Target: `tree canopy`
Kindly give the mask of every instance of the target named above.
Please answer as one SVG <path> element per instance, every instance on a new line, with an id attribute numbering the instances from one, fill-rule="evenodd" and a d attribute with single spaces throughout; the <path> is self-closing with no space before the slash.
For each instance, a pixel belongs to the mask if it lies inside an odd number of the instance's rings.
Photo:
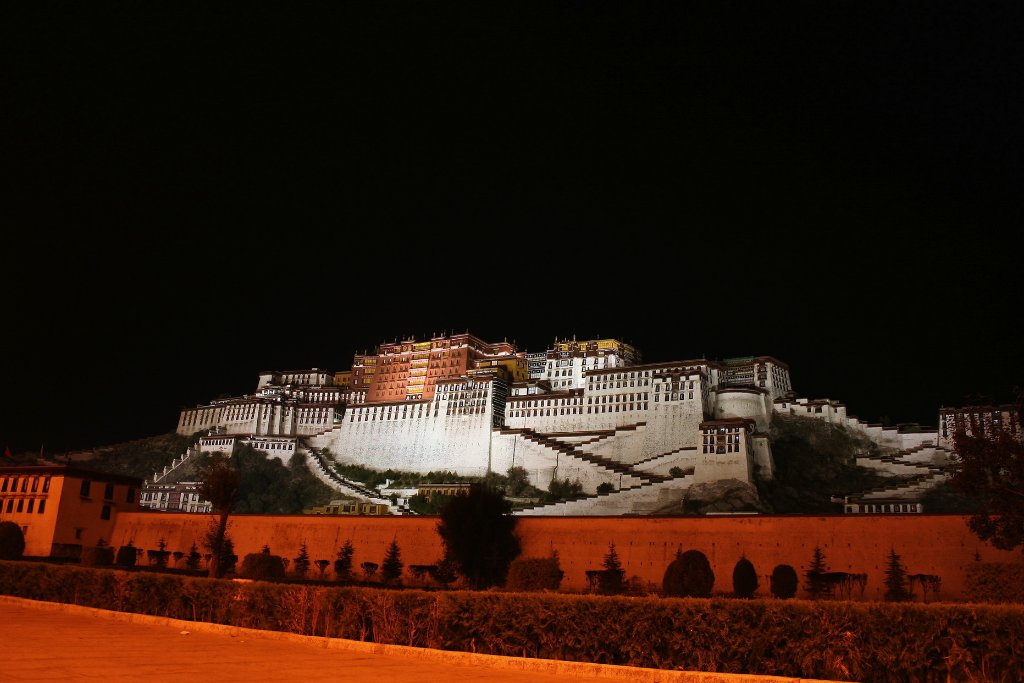
<path id="1" fill-rule="evenodd" d="M 953 488 L 971 496 L 978 504 L 978 509 L 969 519 L 969 527 L 981 539 L 992 543 L 995 547 L 1006 550 L 1017 548 L 1024 543 L 1024 443 L 1019 422 L 1024 394 L 1018 389 L 1016 405 L 1009 424 L 987 429 L 976 422 L 970 425 L 970 435 L 965 428 L 954 434 L 956 456 L 952 457 L 950 483 Z"/>
<path id="2" fill-rule="evenodd" d="M 447 554 L 455 563 L 459 572 L 474 588 L 483 589 L 504 583 L 511 562 L 520 552 L 520 542 L 514 533 L 517 519 L 511 515 L 511 504 L 500 493 L 482 486 L 471 490 L 468 495 L 453 497 L 441 511 L 437 529 L 445 545 Z"/>

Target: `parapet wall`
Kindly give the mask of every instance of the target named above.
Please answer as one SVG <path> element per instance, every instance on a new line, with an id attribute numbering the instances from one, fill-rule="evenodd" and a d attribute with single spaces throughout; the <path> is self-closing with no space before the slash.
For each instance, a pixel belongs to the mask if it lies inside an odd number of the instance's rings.
<path id="1" fill-rule="evenodd" d="M 959 599 L 963 594 L 966 568 L 976 561 L 1022 563 L 1020 552 L 1000 551 L 977 539 L 966 526 L 967 517 L 952 515 L 902 515 L 879 517 L 864 515 L 828 516 L 672 517 L 521 517 L 517 523 L 524 556 L 545 556 L 557 550 L 565 576 L 562 587 L 572 591 L 586 588 L 586 570 L 599 569 L 610 543 L 614 543 L 627 575 L 660 585 L 665 569 L 679 550 L 697 549 L 706 554 L 716 575 L 715 591 L 730 592 L 732 569 L 743 554 L 753 563 L 761 579 L 758 595 L 768 595 L 768 577 L 777 564 L 790 564 L 800 574 L 807 568 L 815 545 L 821 545 L 831 570 L 867 574 L 868 582 L 862 599 L 881 600 L 884 593 L 884 573 L 890 549 L 895 549 L 909 573 L 934 574 L 943 579 L 939 599 Z M 443 553 L 434 517 L 312 516 L 238 515 L 231 518 L 229 530 L 239 557 L 269 545 L 273 552 L 289 558 L 297 556 L 300 544 L 306 542 L 310 558 L 333 560 L 346 538 L 355 544 L 355 567 L 364 561 L 381 562 L 392 538 L 399 544 L 404 565 L 436 563 Z M 155 550 L 161 537 L 167 542 L 167 550 L 188 552 L 194 541 L 200 548 L 212 516 L 199 514 L 142 512 L 118 514 L 109 542 L 116 547 L 132 540 L 137 547 Z"/>

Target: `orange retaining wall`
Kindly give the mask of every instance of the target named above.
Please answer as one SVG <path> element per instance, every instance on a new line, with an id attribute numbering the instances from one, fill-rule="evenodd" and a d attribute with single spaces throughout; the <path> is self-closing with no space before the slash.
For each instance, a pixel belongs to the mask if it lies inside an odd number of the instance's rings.
<path id="1" fill-rule="evenodd" d="M 979 557 L 984 562 L 1023 562 L 1020 552 L 1000 551 L 974 537 L 966 525 L 967 517 L 951 515 L 833 515 L 821 516 L 685 517 L 521 517 L 517 527 L 525 556 L 545 556 L 557 550 L 565 576 L 562 587 L 568 590 L 586 589 L 586 570 L 600 568 L 610 542 L 614 544 L 627 575 L 660 585 L 665 569 L 679 549 L 697 549 L 706 554 L 716 575 L 715 592 L 730 592 L 733 566 L 744 553 L 762 578 L 758 594 L 768 595 L 768 576 L 777 564 L 791 564 L 800 574 L 809 562 L 815 545 L 821 545 L 831 570 L 869 575 L 863 599 L 880 600 L 884 593 L 884 573 L 890 547 L 895 549 L 909 573 L 937 574 L 943 580 L 939 599 L 959 599 L 963 596 L 965 569 Z M 367 560 L 380 564 L 392 539 L 399 543 L 408 578 L 408 565 L 437 563 L 443 549 L 436 531 L 437 517 L 266 515 L 237 515 L 230 518 L 229 531 L 239 557 L 258 551 L 267 543 L 275 554 L 294 559 L 302 542 L 307 544 L 310 560 L 335 560 L 338 548 L 349 538 L 355 547 L 354 567 Z M 194 541 L 200 548 L 212 516 L 196 514 L 143 512 L 118 514 L 110 543 L 117 547 L 131 540 L 142 549 L 156 549 L 160 538 L 167 542 L 167 550 L 187 553 Z"/>

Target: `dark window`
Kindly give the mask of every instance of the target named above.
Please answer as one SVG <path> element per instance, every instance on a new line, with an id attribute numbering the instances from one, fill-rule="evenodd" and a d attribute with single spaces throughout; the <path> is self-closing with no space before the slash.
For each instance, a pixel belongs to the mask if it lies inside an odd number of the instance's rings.
<path id="1" fill-rule="evenodd" d="M 114 485 L 110 483 L 106 483 L 104 491 L 104 500 L 112 500 L 114 496 Z"/>
<path id="2" fill-rule="evenodd" d="M 9 513 L 13 511 L 14 499 L 10 499 L 7 501 L 7 505 L 6 512 L 8 512 Z"/>
<path id="3" fill-rule="evenodd" d="M 126 502 L 131 503 L 135 503 L 135 491 L 134 487 L 129 487 L 127 491 Z"/>
<path id="4" fill-rule="evenodd" d="M 50 477 L 45 477 L 43 480 L 43 489 L 42 487 L 43 492 L 47 492 L 49 491 L 50 481 Z"/>
<path id="5" fill-rule="evenodd" d="M 17 506 L 16 511 L 20 513 L 21 512 L 23 511 L 24 501 L 23 499 L 19 499 L 17 502 Z"/>
<path id="6" fill-rule="evenodd" d="M 43 499 L 39 501 L 38 512 L 38 514 L 43 514 L 45 510 L 46 499 Z"/>
<path id="7" fill-rule="evenodd" d="M 28 502 L 27 509 L 27 513 L 33 513 L 34 511 L 34 503 L 35 503 L 34 499 L 29 499 Z"/>
<path id="8" fill-rule="evenodd" d="M 0 492 L 5 492 L 8 490 L 8 486 L 9 482 L 7 477 L 2 478 L 2 484 L 0 484 Z"/>
<path id="9" fill-rule="evenodd" d="M 111 507 L 108 505 L 103 505 L 101 512 L 101 520 L 109 520 L 111 517 Z"/>
<path id="10" fill-rule="evenodd" d="M 89 497 L 90 494 L 91 482 L 90 480 L 83 480 L 81 485 L 80 494 L 83 497 Z"/>

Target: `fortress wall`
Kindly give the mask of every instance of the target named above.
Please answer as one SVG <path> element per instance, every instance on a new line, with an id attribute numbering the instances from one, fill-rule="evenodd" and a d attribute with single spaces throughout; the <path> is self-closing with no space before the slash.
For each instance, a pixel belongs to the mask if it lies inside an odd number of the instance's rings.
<path id="1" fill-rule="evenodd" d="M 609 544 L 613 542 L 627 574 L 659 585 L 678 548 L 699 550 L 707 555 L 716 576 L 715 591 L 730 592 L 732 569 L 743 553 L 753 563 L 761 579 L 758 595 L 768 595 L 768 576 L 778 563 L 791 564 L 799 574 L 806 569 L 816 543 L 822 547 L 831 570 L 868 574 L 864 599 L 881 600 L 884 593 L 884 573 L 890 548 L 896 549 L 909 573 L 938 574 L 942 580 L 940 599 L 954 599 L 963 596 L 965 569 L 974 562 L 976 551 L 984 562 L 1023 562 L 1020 552 L 997 550 L 970 534 L 965 517 L 953 515 L 897 515 L 882 517 L 863 515 L 832 515 L 828 516 L 659 517 L 520 517 L 517 528 L 523 544 L 523 556 L 545 556 L 557 550 L 564 573 L 563 589 L 582 590 L 586 587 L 586 569 L 600 569 Z M 311 559 L 334 559 L 341 544 L 350 538 L 355 546 L 355 566 L 364 561 L 381 562 L 393 537 L 399 544 L 404 564 L 433 564 L 443 553 L 436 531 L 437 517 L 303 516 L 233 515 L 228 529 L 239 557 L 258 551 L 267 543 L 273 552 L 292 559 L 306 541 Z M 193 541 L 200 545 L 213 516 L 181 513 L 137 512 L 117 514 L 109 543 L 117 547 L 131 540 L 142 549 L 156 549 L 160 537 L 168 542 L 168 550 L 188 552 Z"/>
<path id="2" fill-rule="evenodd" d="M 523 467 L 530 478 L 530 483 L 545 491 L 553 478 L 574 480 L 579 479 L 585 492 L 594 493 L 599 484 L 609 482 L 618 485 L 621 477 L 617 474 L 565 454 L 558 454 L 550 448 L 517 434 L 505 434 L 495 431 L 493 435 L 492 458 L 492 467 L 495 472 L 503 474 L 512 466 Z M 624 477 L 622 485 L 627 485 L 634 478 Z"/>
<path id="3" fill-rule="evenodd" d="M 581 447 L 586 451 L 605 458 L 628 464 L 634 463 L 646 457 L 645 446 L 645 439 L 648 428 L 646 425 L 618 431 L 613 435 L 591 444 L 586 444 Z"/>
<path id="4" fill-rule="evenodd" d="M 644 441 L 642 459 L 665 453 L 683 447 L 699 447 L 701 443 L 700 423 L 704 421 L 704 413 L 702 402 L 698 400 L 673 402 L 652 404 L 653 408 L 648 414 L 647 425 L 643 431 Z"/>
<path id="5" fill-rule="evenodd" d="M 316 440 L 315 446 L 329 448 L 339 463 L 358 464 L 373 468 L 423 472 L 449 470 L 464 476 L 482 476 L 487 472 L 491 415 L 489 410 L 479 414 L 459 415 L 447 415 L 442 407 L 437 417 L 433 417 L 433 410 L 426 411 L 423 415 L 385 419 L 353 421 L 348 414 L 341 426 Z"/>
<path id="6" fill-rule="evenodd" d="M 769 427 L 770 418 L 769 413 L 770 408 L 766 407 L 766 396 L 761 394 L 748 391 L 731 391 L 727 388 L 718 390 L 713 413 L 715 419 L 734 417 L 749 418 L 755 420 L 758 432 L 766 432 Z"/>

